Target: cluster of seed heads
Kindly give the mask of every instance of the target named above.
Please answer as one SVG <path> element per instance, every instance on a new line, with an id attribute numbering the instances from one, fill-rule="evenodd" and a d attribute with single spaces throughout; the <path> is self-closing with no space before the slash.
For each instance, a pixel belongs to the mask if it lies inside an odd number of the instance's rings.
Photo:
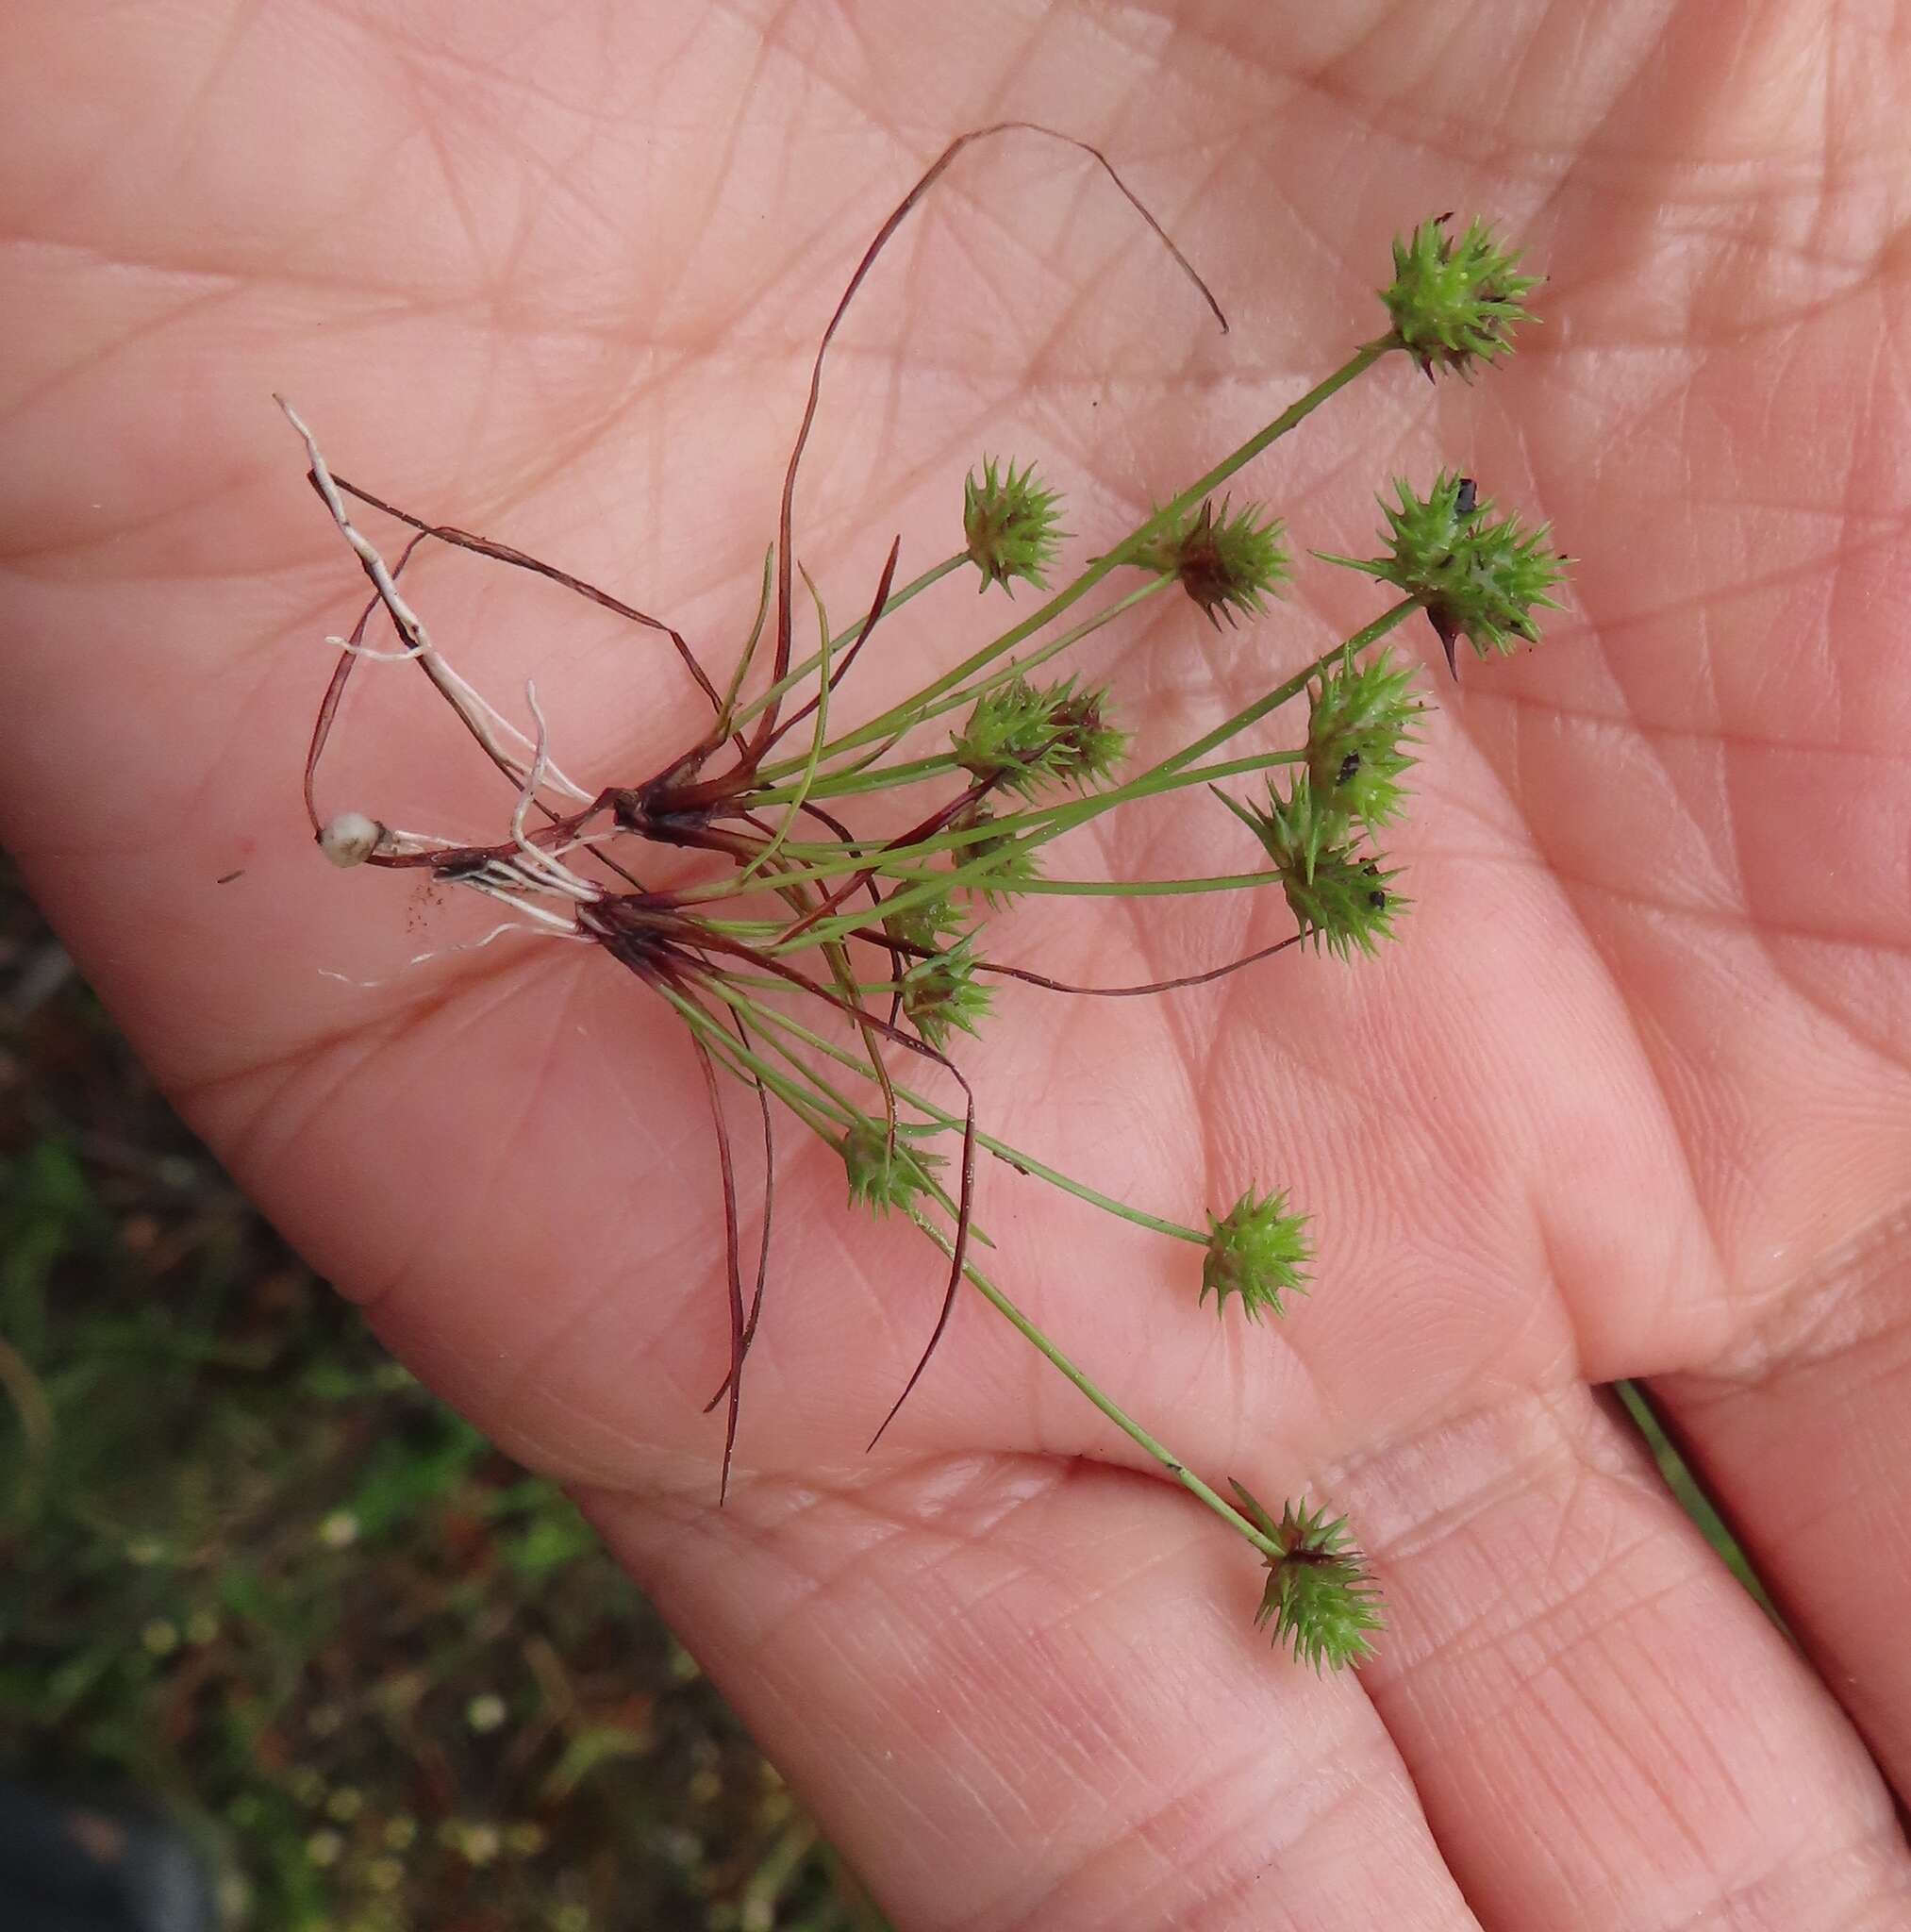
<path id="1" fill-rule="evenodd" d="M 1259 1321 L 1307 1290 L 1316 1249 L 1307 1215 L 1256 1181 L 1194 1226 L 1121 1204 L 983 1131 L 955 1051 L 1015 997 L 1168 992 L 1244 969 L 1297 943 L 1347 960 L 1392 939 L 1407 905 L 1375 840 L 1402 821 L 1422 716 L 1415 666 L 1381 642 L 1410 613 L 1424 612 L 1454 668 L 1460 637 L 1483 657 L 1532 640 L 1565 570 L 1546 528 L 1498 516 L 1471 479 L 1442 472 L 1424 493 L 1396 480 L 1378 557 L 1331 558 L 1400 592 L 1392 608 L 1190 744 L 1136 770 L 1117 695 L 1077 671 L 1044 675 L 1039 668 L 1159 591 L 1176 587 L 1217 629 L 1263 620 L 1294 573 L 1282 519 L 1218 491 L 1230 475 L 1353 379 L 1397 350 L 1432 376 L 1504 359 L 1533 282 L 1482 221 L 1454 236 L 1442 216 L 1395 243 L 1385 335 L 1051 593 L 1068 539 L 1061 493 L 1027 463 L 986 456 L 962 484 L 958 546 L 943 562 L 899 585 L 900 539 L 859 623 L 834 634 L 815 589 L 816 645 L 798 654 L 793 508 L 809 417 L 790 455 L 756 623 L 721 688 L 675 627 L 505 543 L 420 520 L 335 475 L 302 422 L 312 481 L 374 588 L 326 689 L 306 776 L 319 848 L 334 865 L 413 870 L 487 896 L 507 916 L 485 940 L 528 931 L 591 945 L 673 1008 L 708 1078 L 724 1206 L 730 1343 L 723 1480 L 728 1486 L 744 1376 L 771 1274 L 771 1198 L 778 1113 L 835 1150 L 856 1207 L 920 1225 L 949 1262 L 940 1313 L 904 1397 L 925 1369 L 966 1279 L 1187 1488 L 1256 1546 L 1271 1573 L 1258 1615 L 1303 1661 L 1339 1666 L 1365 1657 L 1380 1620 L 1376 1589 L 1342 1522 L 1299 1502 L 1273 1517 L 1237 1483 L 1233 1505 L 1166 1452 L 1037 1329 L 978 1265 L 972 1241 L 978 1152 L 1200 1251 L 1199 1297 Z M 525 689 L 529 728 L 514 724 L 455 672 L 398 585 L 412 550 L 432 540 L 540 575 L 669 641 L 711 713 L 692 741 L 635 782 L 580 786 L 554 762 L 534 690 Z M 1122 891 L 1049 875 L 1049 848 L 1072 830 L 1156 798 L 1202 810 L 1205 786 L 1246 830 L 1256 856 L 1239 889 L 1278 884 L 1294 929 L 1244 959 L 1149 987 L 1073 987 L 996 958 L 989 922 L 1028 891 Z M 484 846 L 396 827 L 360 809 L 320 815 L 315 780 L 346 682 L 367 658 L 415 662 L 514 791 L 507 836 Z M 988 590 L 1042 593 L 1039 608 L 910 698 L 844 725 L 849 675 L 879 625 L 965 564 Z M 764 1208 L 753 1269 L 719 1085 L 737 1079 L 761 1106 L 766 1153 Z M 1214 761 L 1265 716 L 1305 696 L 1304 743 Z M 853 296 L 893 231 L 962 149 L 998 127 L 953 142 L 886 224 L 851 280 Z M 641 882 L 646 848 L 695 855 L 704 870 L 667 891 Z M 411 535 L 393 565 L 357 526 L 354 504 L 394 517 Z M 1205 286 L 1099 153 L 1071 142 L 1105 170 L 1215 310 Z M 859 822 L 869 800 L 905 801 L 886 829 Z M 395 650 L 367 645 L 366 626 L 381 610 L 397 634 Z M 946 1108 L 907 1083 L 939 1075 L 961 1095 Z M 1123 595 L 1064 622 L 1105 581 Z M 816 392 L 841 307 L 816 353 Z M 1272 656 L 1248 633 L 1245 662 Z"/>

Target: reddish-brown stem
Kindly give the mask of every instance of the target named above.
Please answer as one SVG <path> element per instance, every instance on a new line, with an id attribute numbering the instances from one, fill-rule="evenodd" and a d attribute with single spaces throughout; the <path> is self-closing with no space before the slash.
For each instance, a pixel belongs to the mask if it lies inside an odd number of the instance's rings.
<path id="1" fill-rule="evenodd" d="M 1304 935 L 1297 932 L 1256 951 L 1218 967 L 1189 974 L 1145 984 L 1118 987 L 1093 987 L 1062 982 L 1026 969 L 978 959 L 973 962 L 974 969 L 1009 976 L 1056 991 L 1092 996 L 1122 997 L 1154 994 L 1211 983 L 1257 963 L 1297 944 Z"/>
<path id="2" fill-rule="evenodd" d="M 741 1370 L 746 1345 L 737 1191 L 732 1151 L 715 1068 L 708 1047 L 694 1027 L 690 1034 L 706 1087 L 715 1133 L 724 1205 L 726 1274 L 730 1324 L 730 1365 L 726 1384 L 729 1396 L 720 1489 L 720 1507 L 725 1502 L 739 1416 Z M 659 970 L 659 977 L 686 1001 L 704 1008 L 682 978 L 667 967 Z"/>
<path id="3" fill-rule="evenodd" d="M 832 668 L 828 683 L 829 693 L 834 696 L 876 625 L 886 606 L 898 564 L 901 540 L 900 534 L 893 541 L 880 577 L 874 599 L 858 633 L 838 664 Z M 762 760 L 788 732 L 815 713 L 821 702 L 821 695 L 809 698 L 804 706 L 785 720 L 757 753 L 747 759 L 748 771 L 743 782 L 752 783 Z"/>
<path id="4" fill-rule="evenodd" d="M 741 1355 L 746 1357 L 753 1343 L 763 1304 L 771 1247 L 775 1166 L 773 1119 L 765 1084 L 760 1077 L 753 1078 L 764 1131 L 764 1164 L 765 1185 L 762 1227 L 756 1280 L 742 1337 Z M 752 1046 L 751 1036 L 741 1015 L 726 1002 L 718 1003 L 722 1012 L 747 1050 Z M 706 1415 L 723 1396 L 731 1385 L 727 1375 L 704 1408 Z"/>
<path id="5" fill-rule="evenodd" d="M 624 619 L 668 636 L 690 675 L 720 714 L 723 701 L 684 638 L 672 626 L 576 576 L 507 544 L 453 526 L 428 523 L 334 474 L 333 480 L 340 491 L 389 515 L 421 534 L 549 579 Z"/>
<path id="6" fill-rule="evenodd" d="M 906 1385 L 867 1446 L 872 1449 L 916 1387 L 947 1329 L 966 1266 L 972 1212 L 976 1143 L 974 1092 L 961 1072 L 946 1055 L 904 1029 L 881 1020 L 821 986 L 780 960 L 729 936 L 700 930 L 692 941 L 704 950 L 746 959 L 756 969 L 782 979 L 946 1071 L 961 1090 L 965 1102 L 959 1188 L 950 1275 L 935 1329 Z"/>
<path id="7" fill-rule="evenodd" d="M 978 779 L 962 793 L 913 827 L 878 846 L 878 855 L 903 849 L 932 837 L 946 829 L 964 810 L 985 800 L 1005 779 L 1006 772 Z M 824 896 L 811 911 L 780 936 L 783 942 L 800 936 L 822 919 L 839 908 L 857 889 L 874 877 L 879 867 L 860 868 Z"/>
<path id="8" fill-rule="evenodd" d="M 1201 293 L 1224 332 L 1227 319 L 1202 277 L 1099 149 L 1085 142 L 1036 123 L 1010 120 L 970 131 L 950 142 L 891 212 L 863 254 L 825 327 L 814 358 L 805 408 L 786 471 L 779 508 L 776 557 L 776 624 L 774 655 L 769 679 L 773 688 L 789 672 L 793 636 L 792 553 L 794 491 L 801 462 L 818 408 L 823 365 L 829 348 L 856 295 L 893 234 L 955 159 L 972 144 L 1009 132 L 1027 131 L 1062 143 L 1092 158 L 1156 236 Z M 774 734 L 779 699 L 765 707 L 751 741 L 752 753 L 758 758 Z"/>

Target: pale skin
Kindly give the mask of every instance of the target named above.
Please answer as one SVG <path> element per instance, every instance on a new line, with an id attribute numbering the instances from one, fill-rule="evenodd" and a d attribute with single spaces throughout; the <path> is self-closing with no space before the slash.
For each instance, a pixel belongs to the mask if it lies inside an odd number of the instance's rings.
<path id="1" fill-rule="evenodd" d="M 49 8 L 7 29 L 5 616 L 0 830 L 61 933 L 196 1128 L 408 1363 L 527 1462 L 562 1475 L 904 1928 L 1886 1928 L 1911 1909 L 1897 1798 L 1911 1794 L 1911 1364 L 1905 1174 L 1911 1172 L 1911 673 L 1905 652 L 1910 31 L 1885 8 L 1663 6 L 1321 9 L 831 8 L 294 5 Z M 492 911 L 319 859 L 297 798 L 305 732 L 361 585 L 269 394 L 291 393 L 343 474 L 417 510 L 542 554 L 678 624 L 721 678 L 746 625 L 814 337 L 872 228 L 952 132 L 1024 114 L 1102 144 L 1207 275 L 1235 325 L 1226 338 L 1087 163 L 1018 137 L 969 156 L 872 280 L 828 382 L 796 542 L 846 622 L 900 530 L 906 576 L 954 549 L 961 475 L 988 450 L 1044 464 L 1089 556 L 1375 332 L 1388 236 L 1446 207 L 1500 218 L 1553 277 L 1515 367 L 1467 392 L 1392 359 L 1240 480 L 1321 549 L 1366 549 L 1384 479 L 1457 464 L 1584 559 L 1541 652 L 1447 677 L 1427 628 L 1400 634 L 1437 676 L 1413 822 L 1391 844 L 1416 905 L 1380 961 L 1284 957 L 1215 991 L 1113 1004 L 1013 990 L 968 1064 L 989 1124 L 1096 1184 L 1181 1220 L 1277 1183 L 1318 1217 L 1317 1291 L 1276 1327 L 1194 1307 L 1199 1257 L 986 1168 L 992 1272 L 1193 1467 L 1349 1511 L 1388 1595 L 1390 1630 L 1358 1676 L 1302 1673 L 1254 1631 L 1255 1560 L 974 1300 L 878 1453 L 861 1453 L 932 1324 L 940 1267 L 910 1229 L 853 1221 L 826 1150 L 783 1135 L 780 1241 L 726 1508 L 715 1508 L 721 1418 L 699 1413 L 725 1361 L 717 1187 L 700 1075 L 672 1015 L 593 950 L 529 937 L 405 967 L 492 924 Z M 407 583 L 461 670 L 517 719 L 533 675 L 565 768 L 596 783 L 643 776 L 695 727 L 696 696 L 662 641 L 494 565 L 447 555 Z M 1371 584 L 1307 563 L 1288 604 L 1255 629 L 1216 635 L 1178 598 L 1158 600 L 1092 659 L 1148 734 L 1193 733 L 1382 608 Z M 500 840 L 511 794 L 407 666 L 365 666 L 324 803 Z M 1256 901 L 1040 901 L 996 931 L 1000 956 L 1105 982 L 1193 970 L 1280 934 L 1282 908 Z M 1646 1376 L 1731 1513 L 1803 1646 L 1779 1636 L 1665 1497 L 1598 1384 Z M 872 643 L 865 703 L 984 640 L 1011 608 L 956 581 Z M 1255 858 L 1210 801 L 1053 868 L 1161 877 Z"/>

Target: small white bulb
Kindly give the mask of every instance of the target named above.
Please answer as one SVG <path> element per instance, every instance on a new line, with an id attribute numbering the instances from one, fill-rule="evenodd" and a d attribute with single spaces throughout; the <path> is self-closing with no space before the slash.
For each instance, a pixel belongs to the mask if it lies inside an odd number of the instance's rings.
<path id="1" fill-rule="evenodd" d="M 385 836 L 385 827 L 362 812 L 347 811 L 336 816 L 323 827 L 318 836 L 320 849 L 331 863 L 341 868 L 356 866 L 373 855 Z"/>

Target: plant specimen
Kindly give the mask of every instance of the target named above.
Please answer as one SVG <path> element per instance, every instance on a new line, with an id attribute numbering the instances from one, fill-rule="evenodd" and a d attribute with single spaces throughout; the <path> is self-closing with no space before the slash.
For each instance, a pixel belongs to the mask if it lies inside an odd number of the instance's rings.
<path id="1" fill-rule="evenodd" d="M 322 700 L 306 769 L 306 802 L 322 851 L 337 864 L 418 870 L 492 899 L 509 915 L 490 936 L 524 931 L 596 947 L 679 1014 L 706 1078 L 724 1209 L 729 1370 L 710 1403 L 725 1411 L 722 1484 L 727 1486 L 747 1367 L 770 1283 L 777 1121 L 791 1122 L 836 1150 L 854 1203 L 911 1221 L 945 1257 L 939 1310 L 881 1433 L 930 1364 L 965 1280 L 1175 1479 L 1255 1547 L 1269 1570 L 1260 1616 L 1304 1662 L 1340 1666 L 1367 1656 L 1380 1622 L 1378 1591 L 1344 1522 L 1300 1500 L 1272 1515 L 1238 1485 L 1231 1504 L 1151 1435 L 1027 1318 L 979 1260 L 978 1167 L 984 1154 L 1200 1254 L 1199 1294 L 1257 1321 L 1306 1288 L 1312 1249 L 1304 1215 L 1255 1181 L 1196 1226 L 1115 1200 L 988 1132 L 959 1058 L 1005 977 L 1066 995 L 1155 995 L 1219 978 L 1305 942 L 1345 963 L 1392 939 L 1407 903 L 1374 840 L 1402 816 L 1419 715 L 1413 671 L 1383 641 L 1424 612 L 1454 670 L 1462 637 L 1483 657 L 1532 639 L 1564 571 L 1547 532 L 1495 514 L 1471 479 L 1441 474 L 1424 492 L 1397 480 L 1378 558 L 1324 559 L 1365 573 L 1401 594 L 1368 625 L 1172 754 L 1132 770 L 1118 694 L 1056 662 L 1085 639 L 1177 586 L 1216 628 L 1261 620 L 1293 569 L 1283 525 L 1263 506 L 1219 493 L 1248 462 L 1396 351 L 1434 379 L 1504 358 L 1534 282 L 1482 221 L 1455 235 L 1441 216 L 1396 244 L 1383 332 L 1062 583 L 1062 501 L 1034 458 L 984 454 L 960 490 L 960 547 L 902 582 L 897 541 L 856 622 L 839 629 L 796 554 L 796 491 L 833 337 L 889 238 L 964 147 L 1016 128 L 1067 142 L 1099 166 L 1226 328 L 1208 288 L 1099 151 L 1026 124 L 1001 124 L 955 140 L 881 225 L 823 333 L 782 490 L 755 627 L 720 682 L 675 627 L 512 547 L 418 518 L 335 475 L 299 416 L 312 483 L 374 585 Z M 432 540 L 542 575 L 667 641 L 710 713 L 692 741 L 634 782 L 580 785 L 555 761 L 535 690 L 516 724 L 455 672 L 398 581 L 418 545 Z M 342 693 L 362 657 L 414 661 L 511 789 L 506 835 L 480 846 L 394 826 L 361 809 L 322 814 L 315 783 Z M 1296 929 L 1246 958 L 1149 986 L 1080 987 L 994 958 L 991 923 L 1026 894 L 1132 892 L 1181 905 L 1279 886 Z M 840 724 L 848 679 L 885 618 L 972 567 L 982 591 L 1039 596 L 1034 608 L 900 702 Z M 1238 821 L 1242 869 L 1212 877 L 1088 883 L 1051 873 L 1065 836 L 1141 801 L 1182 791 L 1203 812 L 1206 791 Z M 723 1101 L 726 1076 L 755 1095 L 767 1174 L 760 1233 L 746 1252 L 737 1159 Z M 1308 726 L 1298 750 L 1239 749 L 1236 741 L 1282 707 L 1305 703 Z M 411 534 L 391 564 L 360 530 L 355 504 L 393 518 Z M 696 872 L 665 889 L 643 883 L 647 847 L 695 855 Z M 396 648 L 373 649 L 366 630 L 380 610 L 397 631 Z M 887 796 L 902 823 L 877 829 L 866 816 Z"/>

